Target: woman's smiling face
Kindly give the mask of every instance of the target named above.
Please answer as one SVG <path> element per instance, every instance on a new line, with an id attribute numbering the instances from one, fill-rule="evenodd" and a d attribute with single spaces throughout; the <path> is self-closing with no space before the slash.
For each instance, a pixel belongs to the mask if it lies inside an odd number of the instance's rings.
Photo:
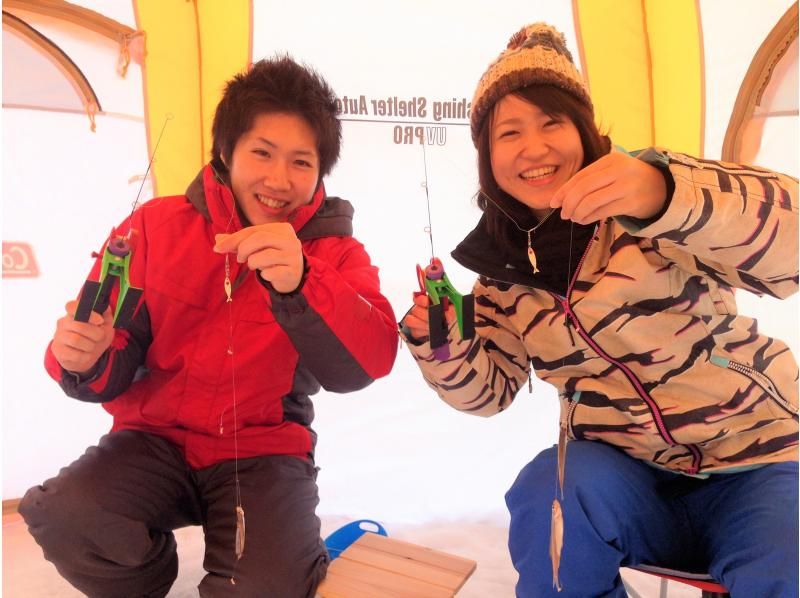
<path id="1" fill-rule="evenodd" d="M 514 94 L 509 94 L 500 99 L 493 109 L 490 131 L 490 151 L 492 172 L 499 187 L 518 201 L 527 206 L 540 218 L 550 212 L 549 203 L 554 193 L 576 173 L 581 169 L 584 159 L 584 153 L 579 131 L 567 116 L 547 114 L 537 106 Z"/>

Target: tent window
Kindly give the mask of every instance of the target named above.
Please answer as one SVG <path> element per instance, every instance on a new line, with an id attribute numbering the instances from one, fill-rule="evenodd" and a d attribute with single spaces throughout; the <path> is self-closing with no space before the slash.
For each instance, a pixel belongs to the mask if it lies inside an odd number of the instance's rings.
<path id="1" fill-rule="evenodd" d="M 3 70 L 4 107 L 16 106 L 31 108 L 68 110 L 80 107 L 85 110 L 91 121 L 92 130 L 94 130 L 94 115 L 101 110 L 99 100 L 85 76 L 69 57 L 54 43 L 18 17 L 3 11 L 3 21 L 4 37 L 4 45 L 14 46 L 17 51 L 3 53 L 4 59 L 11 54 L 18 59 L 12 64 L 4 64 Z M 38 73 L 37 77 L 26 76 L 24 71 Z M 72 95 L 66 90 L 73 90 Z"/>
<path id="2" fill-rule="evenodd" d="M 722 159 L 727 161 L 751 163 L 771 168 L 781 169 L 782 164 L 776 164 L 774 160 L 766 155 L 769 151 L 767 145 L 771 131 L 787 133 L 797 126 L 798 110 L 798 5 L 796 1 L 778 22 L 759 48 L 743 80 L 727 129 L 722 151 Z M 784 156 L 774 158 L 788 165 L 794 164 L 797 159 L 796 146 L 792 143 L 795 158 Z M 792 174 L 787 167 L 782 169 Z"/>
<path id="3" fill-rule="evenodd" d="M 118 42 L 120 46 L 120 54 L 118 62 L 118 72 L 124 78 L 134 53 L 139 63 L 143 50 L 141 38 L 144 34 L 92 10 L 61 0 L 3 0 L 4 11 L 22 10 L 48 16 L 78 25 L 96 33 Z"/>

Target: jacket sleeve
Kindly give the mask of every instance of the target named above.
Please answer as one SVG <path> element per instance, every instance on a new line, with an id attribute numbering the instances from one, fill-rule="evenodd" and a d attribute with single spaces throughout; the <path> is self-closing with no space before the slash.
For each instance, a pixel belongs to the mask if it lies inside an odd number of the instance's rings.
<path id="1" fill-rule="evenodd" d="M 381 294 L 377 267 L 373 266 L 363 246 L 351 237 L 330 237 L 310 242 L 317 250 L 304 249 L 306 268 L 301 288 L 290 294 L 277 293 L 268 283 L 264 284 L 269 294 L 273 313 L 278 323 L 288 335 L 299 354 L 301 363 L 308 368 L 326 390 L 337 392 L 349 392 L 364 388 L 377 378 L 387 375 L 393 366 L 399 345 L 393 311 L 387 299 Z"/>
<path id="2" fill-rule="evenodd" d="M 675 189 L 667 208 L 655 221 L 642 221 L 629 218 L 617 219 L 631 234 L 652 239 L 655 249 L 665 258 L 687 271 L 704 275 L 718 283 L 784 299 L 798 290 L 798 182 L 794 178 L 763 169 L 716 161 L 696 159 L 686 155 L 650 149 L 638 157 L 649 160 L 658 160 L 667 165 L 675 183 Z"/>
<path id="3" fill-rule="evenodd" d="M 45 367 L 48 373 L 61 387 L 68 396 L 84 401 L 98 403 L 111 401 L 129 387 L 139 369 L 144 363 L 145 355 L 152 340 L 149 315 L 142 300 L 128 326 L 124 329 L 116 329 L 112 343 L 108 350 L 100 357 L 91 371 L 80 376 L 61 367 L 54 355 L 51 347 L 52 343 L 48 344 L 45 355 Z M 141 264 L 146 245 L 140 239 L 132 251 L 131 270 Z M 88 278 L 97 281 L 101 272 L 102 252 L 96 260 Z M 113 313 L 117 303 L 119 288 L 117 283 L 111 297 L 110 305 Z M 131 272 L 131 283 L 137 287 L 135 276 Z M 127 224 L 123 223 L 118 230 L 126 230 Z"/>
<path id="4" fill-rule="evenodd" d="M 478 279 L 473 289 L 475 300 L 475 338 L 463 341 L 459 335 L 457 324 L 453 325 L 448 334 L 449 359 L 438 360 L 428 342 L 419 343 L 410 338 L 401 328 L 401 335 L 417 363 L 427 384 L 447 403 L 454 408 L 467 413 L 486 417 L 494 415 L 506 409 L 530 375 L 530 360 L 519 333 L 512 324 L 496 296 L 505 291 L 497 287 L 487 287 Z"/>

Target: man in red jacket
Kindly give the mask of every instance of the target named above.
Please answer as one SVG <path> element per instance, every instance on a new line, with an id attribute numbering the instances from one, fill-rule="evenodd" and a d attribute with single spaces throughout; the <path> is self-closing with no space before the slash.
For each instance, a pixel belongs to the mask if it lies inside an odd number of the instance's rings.
<path id="1" fill-rule="evenodd" d="M 117 230 L 131 230 L 130 284 L 144 290 L 136 311 L 126 329 L 113 328 L 116 294 L 105 313 L 92 313 L 87 323 L 74 320 L 77 302 L 69 302 L 46 353 L 46 369 L 70 397 L 102 404 L 113 417 L 113 430 L 57 476 L 27 491 L 19 509 L 45 555 L 71 584 L 91 597 L 165 596 L 178 573 L 174 528 L 202 524 L 206 543 L 204 566 L 208 573 L 199 586 L 201 596 L 265 596 L 284 598 L 312 596 L 329 563 L 315 510 L 318 500 L 314 462 L 313 395 L 321 387 L 338 393 L 357 390 L 391 371 L 398 345 L 393 311 L 380 290 L 378 274 L 363 246 L 352 237 L 352 207 L 347 201 L 326 195 L 322 181 L 338 160 L 341 136 L 334 93 L 317 73 L 285 56 L 259 62 L 229 82 L 214 118 L 212 158 L 182 196 L 154 198 L 135 211 Z M 98 260 L 89 279 L 98 279 L 101 266 Z"/>

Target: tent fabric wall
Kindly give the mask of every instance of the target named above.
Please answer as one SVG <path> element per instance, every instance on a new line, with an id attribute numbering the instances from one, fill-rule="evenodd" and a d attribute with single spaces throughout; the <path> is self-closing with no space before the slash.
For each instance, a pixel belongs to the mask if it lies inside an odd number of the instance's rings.
<path id="1" fill-rule="evenodd" d="M 577 27 L 584 71 L 597 112 L 599 125 L 610 132 L 616 143 L 627 148 L 638 148 L 656 145 L 697 155 L 701 152 L 703 135 L 702 51 L 698 8 L 694 0 L 679 0 L 667 3 L 656 0 L 619 2 L 611 0 L 575 0 Z"/>
<path id="2" fill-rule="evenodd" d="M 147 165 L 141 70 L 134 60 L 123 78 L 119 72 L 120 42 L 74 21 L 62 19 L 52 14 L 13 8 L 6 1 L 2 7 L 22 19 L 61 48 L 88 80 L 104 109 L 95 116 L 96 130 L 92 132 L 82 107 L 75 112 L 51 106 L 7 106 L 4 99 L 14 95 L 4 87 L 14 83 L 4 78 L 2 140 L 2 228 L 3 250 L 2 323 L 3 346 L 2 378 L 3 499 L 19 498 L 28 487 L 56 473 L 60 467 L 75 458 L 110 428 L 110 418 L 100 407 L 68 400 L 43 373 L 43 351 L 66 302 L 76 295 L 91 265 L 91 252 L 99 249 L 111 228 L 129 212 Z M 129 31 L 136 31 L 132 7 L 128 2 L 100 2 L 99 10 Z M 4 50 L 4 77 L 15 58 Z M 144 181 L 142 196 L 153 194 L 148 182 Z M 30 69 L 26 74 L 38 77 L 41 71 Z M 27 267 L 33 261 L 38 267 L 34 270 Z"/>
<path id="3" fill-rule="evenodd" d="M 154 0 L 134 0 L 138 28 L 146 32 L 147 59 L 143 70 L 148 131 L 152 155 L 158 134 L 164 127 L 165 119 L 170 118 L 169 133 L 162 138 L 158 159 L 154 164 L 155 187 L 159 195 L 180 194 L 210 156 L 210 130 L 215 108 L 221 96 L 223 83 L 236 73 L 246 68 L 250 61 L 250 20 L 251 8 L 249 0 L 218 2 L 165 2 Z"/>
<path id="4" fill-rule="evenodd" d="M 143 33 L 146 49 L 143 68 L 133 60 L 124 78 L 117 71 L 120 43 L 52 15 L 15 11 L 65 51 L 85 75 L 102 105 L 95 134 L 88 130 L 85 115 L 4 106 L 3 176 L 3 497 L 15 498 L 74 458 L 110 427 L 103 409 L 66 398 L 41 368 L 42 353 L 66 302 L 77 292 L 104 237 L 129 212 L 167 113 L 172 115 L 154 163 L 159 193 L 180 193 L 208 155 L 210 118 L 224 81 L 252 61 L 284 51 L 320 70 L 336 90 L 342 108 L 343 156 L 327 182 L 328 192 L 348 198 L 356 205 L 355 231 L 381 269 L 382 285 L 399 318 L 410 305 L 416 285 L 415 266 L 430 259 L 425 182 L 429 193 L 434 246 L 455 286 L 466 293 L 475 277 L 452 262 L 447 253 L 471 229 L 480 214 L 471 199 L 477 186 L 467 109 L 479 74 L 523 24 L 543 19 L 563 31 L 575 60 L 586 70 L 601 120 L 615 141 L 631 149 L 654 142 L 718 158 L 738 92 L 758 48 L 792 4 L 787 0 L 753 0 L 735 5 L 721 0 L 620 2 L 502 0 L 493 6 L 492 16 L 458 2 L 365 3 L 348 0 L 309 6 L 268 0 L 221 2 L 84 0 L 76 3 Z M 342 396 L 322 392 L 315 397 L 321 512 L 407 522 L 503 517 L 503 493 L 529 458 L 556 441 L 558 408 L 553 388 L 534 379 L 533 395 L 522 392 L 511 409 L 488 420 L 461 415 L 440 402 L 421 379 L 411 357 L 402 349 L 393 373 L 360 392 Z M 797 355 L 797 300 L 772 304 L 741 292 L 742 311 L 758 316 L 761 329 L 786 339 Z M 25 243 L 39 265 L 40 276 L 11 276 L 23 270 L 17 256 Z M 786 152 L 796 145 L 796 137 L 768 130 L 770 148 Z M 142 189 L 143 200 L 156 192 L 149 178 Z"/>

